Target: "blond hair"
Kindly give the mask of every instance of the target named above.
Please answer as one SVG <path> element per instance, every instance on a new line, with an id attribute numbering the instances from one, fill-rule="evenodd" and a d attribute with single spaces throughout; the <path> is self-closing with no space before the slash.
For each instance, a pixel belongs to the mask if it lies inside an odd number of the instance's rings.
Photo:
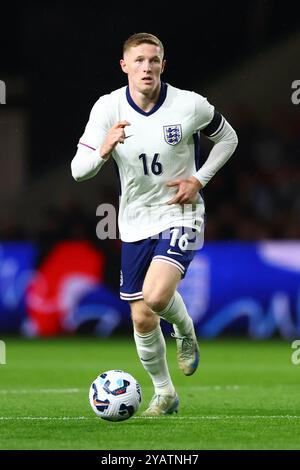
<path id="1" fill-rule="evenodd" d="M 147 43 L 148 44 L 152 44 L 159 47 L 161 51 L 162 57 L 164 56 L 164 47 L 162 43 L 155 35 L 148 33 L 143 32 L 141 33 L 136 33 L 132 35 L 124 42 L 123 49 L 123 55 L 130 47 L 135 47 L 141 44 Z"/>

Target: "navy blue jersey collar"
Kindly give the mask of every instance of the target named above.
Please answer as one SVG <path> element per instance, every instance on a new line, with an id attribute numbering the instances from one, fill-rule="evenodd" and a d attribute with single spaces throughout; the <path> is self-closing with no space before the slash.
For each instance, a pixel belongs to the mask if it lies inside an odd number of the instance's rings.
<path id="1" fill-rule="evenodd" d="M 153 108 L 148 112 L 143 111 L 140 107 L 138 107 L 131 97 L 129 89 L 129 86 L 127 86 L 126 91 L 126 97 L 129 104 L 132 108 L 141 114 L 145 116 L 149 116 L 156 112 L 162 105 L 164 102 L 166 98 L 167 94 L 167 84 L 163 82 L 161 82 L 161 87 L 159 96 L 157 101 Z"/>

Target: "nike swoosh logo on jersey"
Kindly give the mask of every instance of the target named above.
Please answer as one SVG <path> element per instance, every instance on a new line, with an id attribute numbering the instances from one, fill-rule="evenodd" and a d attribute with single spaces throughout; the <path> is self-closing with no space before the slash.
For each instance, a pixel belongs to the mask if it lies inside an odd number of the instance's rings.
<path id="1" fill-rule="evenodd" d="M 170 249 L 168 249 L 167 252 L 168 254 L 172 254 L 180 256 L 183 256 L 183 254 L 176 252 L 175 252 Z"/>
<path id="2" fill-rule="evenodd" d="M 131 135 L 125 136 L 125 140 L 126 139 L 130 137 L 134 135 L 133 134 Z"/>

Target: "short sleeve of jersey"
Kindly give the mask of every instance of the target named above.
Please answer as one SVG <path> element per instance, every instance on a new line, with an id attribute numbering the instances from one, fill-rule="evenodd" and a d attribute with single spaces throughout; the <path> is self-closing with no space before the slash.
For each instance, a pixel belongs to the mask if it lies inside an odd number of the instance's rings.
<path id="1" fill-rule="evenodd" d="M 210 104 L 206 98 L 196 93 L 194 93 L 195 105 L 195 131 L 198 131 L 204 129 L 212 120 L 214 116 L 214 110 L 215 110 L 214 106 Z"/>
<path id="2" fill-rule="evenodd" d="M 90 113 L 89 120 L 86 126 L 83 134 L 79 140 L 79 144 L 81 144 L 95 150 L 102 144 L 109 129 L 109 125 L 107 115 L 106 107 L 105 103 L 106 101 L 104 97 L 101 97 L 94 105 Z"/>

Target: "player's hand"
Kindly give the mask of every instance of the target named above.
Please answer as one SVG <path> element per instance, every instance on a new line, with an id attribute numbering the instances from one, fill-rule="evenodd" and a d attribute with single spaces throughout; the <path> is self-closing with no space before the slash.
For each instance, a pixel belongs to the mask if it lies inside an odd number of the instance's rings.
<path id="1" fill-rule="evenodd" d="M 198 192 L 202 187 L 202 185 L 197 178 L 192 176 L 187 179 L 178 179 L 165 184 L 169 187 L 173 187 L 177 186 L 178 190 L 174 197 L 166 204 L 184 204 L 193 203 L 195 200 Z"/>
<path id="2" fill-rule="evenodd" d="M 107 159 L 118 143 L 124 143 L 126 137 L 125 136 L 125 130 L 124 132 L 125 127 L 131 125 L 128 121 L 124 120 L 119 122 L 110 128 L 102 145 L 100 149 L 100 154 L 102 158 Z"/>

